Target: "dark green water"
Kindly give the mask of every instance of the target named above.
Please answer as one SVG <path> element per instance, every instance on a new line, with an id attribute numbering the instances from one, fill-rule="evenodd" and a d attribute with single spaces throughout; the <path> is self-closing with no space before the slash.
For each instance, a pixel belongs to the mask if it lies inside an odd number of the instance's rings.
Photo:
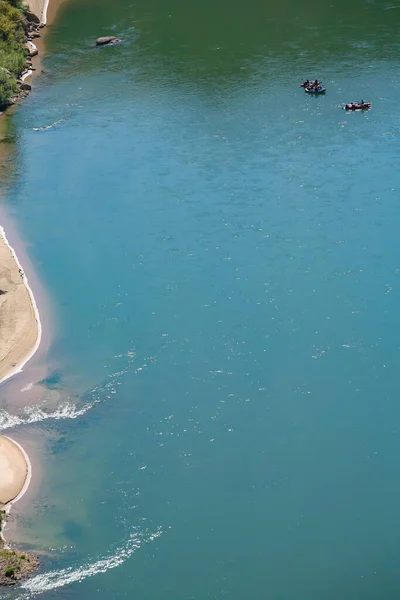
<path id="1" fill-rule="evenodd" d="M 57 325 L 48 359 L 51 375 L 44 385 L 62 396 L 56 408 L 4 409 L 0 414 L 3 429 L 14 422 L 19 439 L 43 440 L 41 485 L 31 505 L 18 515 L 18 539 L 45 551 L 40 574 L 4 598 L 186 600 L 199 599 L 398 600 L 400 407 L 398 402 L 399 316 L 399 61 L 400 8 L 387 2 L 249 2 L 244 4 L 147 0 L 134 3 L 78 0 L 65 3 L 49 35 L 48 52 L 37 88 L 13 117 L 17 164 L 6 201 L 55 309 Z M 326 97 L 308 98 L 298 85 L 304 77 L 321 77 L 328 89 Z M 369 113 L 345 114 L 342 103 L 363 98 L 374 105 Z M 91 44 L 97 36 L 110 34 L 123 38 L 123 45 L 98 49 Z"/>

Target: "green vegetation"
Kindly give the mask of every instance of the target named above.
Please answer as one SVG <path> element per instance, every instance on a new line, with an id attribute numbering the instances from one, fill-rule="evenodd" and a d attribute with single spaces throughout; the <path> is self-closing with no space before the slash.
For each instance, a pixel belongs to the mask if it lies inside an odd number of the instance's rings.
<path id="1" fill-rule="evenodd" d="M 5 576 L 10 578 L 15 576 L 15 569 L 13 568 L 7 568 L 5 572 Z"/>
<path id="2" fill-rule="evenodd" d="M 25 17 L 24 10 L 19 0 L 0 0 L 0 109 L 5 107 L 9 104 L 10 100 L 18 91 L 17 84 L 17 80 L 21 75 L 24 70 L 28 53 L 25 48 L 26 32 L 29 25 Z"/>
<path id="3" fill-rule="evenodd" d="M 17 552 L 19 551 L 0 548 L 0 587 L 14 585 L 19 581 L 28 577 L 36 570 L 39 564 L 38 558 L 30 554 Z M 2 596 L 0 591 L 0 597 Z"/>
<path id="4" fill-rule="evenodd" d="M 11 74 L 6 71 L 0 70 L 0 108 L 6 107 L 9 103 L 10 99 L 17 91 L 16 83 L 16 79 Z"/>

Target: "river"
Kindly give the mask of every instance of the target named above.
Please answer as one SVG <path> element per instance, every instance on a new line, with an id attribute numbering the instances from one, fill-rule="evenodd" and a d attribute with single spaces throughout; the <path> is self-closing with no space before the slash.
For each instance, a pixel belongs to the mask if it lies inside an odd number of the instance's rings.
<path id="1" fill-rule="evenodd" d="M 7 407 L 7 418 L 17 418 L 16 435 L 39 447 L 40 476 L 30 504 L 16 514 L 16 541 L 41 551 L 41 572 L 17 590 L 5 593 L 6 599 L 191 600 L 217 599 L 332 600 L 398 600 L 400 581 L 398 563 L 400 416 L 398 392 L 400 261 L 399 37 L 400 9 L 385 0 L 342 2 L 251 1 L 242 7 L 222 0 L 195 2 L 148 0 L 68 0 L 48 34 L 46 58 L 32 94 L 13 114 L 11 136 L 15 161 L 5 202 L 53 308 L 54 320 L 45 388 L 59 399 L 54 407 L 24 409 L 23 392 L 16 406 Z M 328 90 L 324 97 L 308 97 L 298 85 L 306 77 L 322 79 Z M 363 98 L 373 104 L 370 112 L 347 114 L 342 104 Z M 117 35 L 123 44 L 99 49 L 92 44 L 99 35 Z"/>

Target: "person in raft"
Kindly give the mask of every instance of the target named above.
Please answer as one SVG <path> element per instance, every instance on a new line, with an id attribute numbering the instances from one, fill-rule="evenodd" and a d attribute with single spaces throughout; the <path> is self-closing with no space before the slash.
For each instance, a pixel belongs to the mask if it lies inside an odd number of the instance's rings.
<path id="1" fill-rule="evenodd" d="M 318 90 L 322 89 L 322 88 L 321 81 L 320 83 L 317 79 L 313 81 L 311 81 L 308 79 L 302 83 L 301 86 L 309 90 Z"/>
<path id="2" fill-rule="evenodd" d="M 320 83 L 317 78 L 313 81 L 310 81 L 308 80 L 303 84 L 306 89 L 310 90 L 314 90 L 318 91 L 318 90 L 322 89 L 321 81 Z"/>

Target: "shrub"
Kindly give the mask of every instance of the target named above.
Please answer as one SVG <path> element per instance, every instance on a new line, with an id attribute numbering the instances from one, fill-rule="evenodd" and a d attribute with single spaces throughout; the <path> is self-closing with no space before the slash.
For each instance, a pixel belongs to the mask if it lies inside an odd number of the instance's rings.
<path id="1" fill-rule="evenodd" d="M 0 0 L 0 110 L 9 104 L 11 97 L 17 93 L 16 78 L 20 77 L 25 68 L 27 53 L 25 46 L 24 14 L 22 9 L 20 0 Z"/>
<path id="2" fill-rule="evenodd" d="M 5 69 L 17 77 L 19 77 L 25 69 L 26 60 L 26 56 L 24 51 L 14 51 L 6 52 L 0 48 L 0 68 Z"/>
<path id="3" fill-rule="evenodd" d="M 22 23 L 22 11 L 14 7 L 8 2 L 5 0 L 0 0 L 0 40 L 6 43 L 8 47 L 13 48 L 20 47 L 24 42 L 24 29 Z"/>
<path id="4" fill-rule="evenodd" d="M 9 105 L 11 97 L 17 92 L 16 79 L 4 69 L 0 69 L 0 108 L 4 108 Z"/>
<path id="5" fill-rule="evenodd" d="M 10 578 L 15 576 L 15 569 L 13 568 L 7 568 L 5 572 L 5 576 Z"/>
<path id="6" fill-rule="evenodd" d="M 27 10 L 28 7 L 20 0 L 8 0 L 9 4 L 21 10 Z"/>

